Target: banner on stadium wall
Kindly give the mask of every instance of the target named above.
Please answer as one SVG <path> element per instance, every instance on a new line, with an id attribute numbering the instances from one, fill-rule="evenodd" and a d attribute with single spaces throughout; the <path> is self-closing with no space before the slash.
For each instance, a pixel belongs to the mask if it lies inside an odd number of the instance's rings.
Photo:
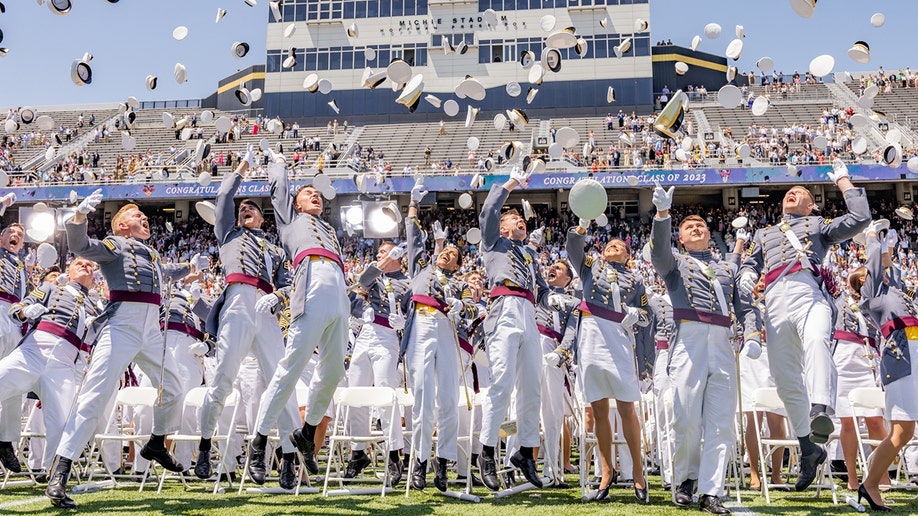
<path id="1" fill-rule="evenodd" d="M 554 172 L 531 176 L 529 190 L 553 190 L 570 187 L 581 179 L 591 176 L 608 188 L 631 188 L 626 178 L 632 175 L 639 177 L 639 186 L 652 187 L 657 180 L 663 185 L 693 186 L 708 185 L 731 186 L 775 184 L 824 183 L 829 182 L 827 174 L 831 169 L 831 165 L 798 167 L 801 175 L 797 177 L 788 176 L 786 167 L 759 167 L 680 170 L 664 170 L 590 173 L 586 172 Z M 68 200 L 71 189 L 82 199 L 97 189 L 101 189 L 105 200 L 127 200 L 206 199 L 215 197 L 219 186 L 217 182 L 205 187 L 193 182 L 180 183 L 149 183 L 106 185 L 65 185 L 0 189 L 0 194 L 15 190 L 19 203 Z M 853 181 L 890 181 L 918 178 L 903 166 L 897 169 L 876 165 L 848 165 Z M 425 187 L 431 191 L 468 191 L 472 175 L 425 176 Z M 380 184 L 368 179 L 368 193 L 408 193 L 414 185 L 414 177 L 393 177 Z M 270 189 L 267 181 L 248 181 L 241 184 L 237 195 L 241 197 L 269 197 Z M 333 181 L 338 194 L 358 194 L 356 184 L 351 179 L 337 179 Z M 505 175 L 485 175 L 485 184 L 477 190 L 486 191 L 495 183 L 501 184 L 509 178 Z M 297 181 L 293 184 L 308 184 L 309 180 Z"/>

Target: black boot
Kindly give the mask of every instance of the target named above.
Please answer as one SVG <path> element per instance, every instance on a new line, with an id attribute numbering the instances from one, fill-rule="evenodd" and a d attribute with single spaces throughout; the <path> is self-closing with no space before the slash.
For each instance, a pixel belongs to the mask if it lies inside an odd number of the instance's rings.
<path id="1" fill-rule="evenodd" d="M 692 504 L 693 500 L 694 485 L 695 481 L 692 479 L 688 479 L 684 481 L 677 487 L 675 495 L 675 505 L 682 507 L 688 507 Z"/>
<path id="2" fill-rule="evenodd" d="M 76 503 L 67 495 L 67 483 L 69 479 L 72 463 L 73 460 L 58 456 L 56 464 L 52 471 L 48 485 L 46 489 L 46 496 L 51 499 L 52 503 L 55 507 L 67 509 L 72 509 L 77 507 Z"/>
<path id="3" fill-rule="evenodd" d="M 400 458 L 398 449 L 390 452 L 389 459 L 387 464 L 389 480 L 389 487 L 396 487 L 402 478 L 402 462 Z"/>
<path id="4" fill-rule="evenodd" d="M 0 442 L 0 462 L 4 467 L 4 468 L 13 473 L 21 473 L 22 469 L 11 442 Z"/>
<path id="5" fill-rule="evenodd" d="M 265 459 L 265 450 L 267 437 L 256 433 L 256 437 L 251 441 L 249 451 L 250 456 L 247 470 L 250 477 L 256 484 L 263 485 L 267 474 Z"/>
<path id="6" fill-rule="evenodd" d="M 448 463 L 447 459 L 437 457 L 434 467 L 435 472 L 434 481 L 435 486 L 439 491 L 444 492 L 448 489 L 447 465 Z"/>
<path id="7" fill-rule="evenodd" d="M 724 506 L 719 496 L 703 494 L 700 499 L 700 510 L 713 514 L 722 515 L 731 514 L 729 510 Z"/>
<path id="8" fill-rule="evenodd" d="M 822 447 L 814 446 L 815 450 L 810 453 L 801 456 L 798 478 L 795 484 L 796 491 L 802 491 L 809 487 L 815 479 L 818 468 L 827 458 L 827 453 Z"/>
<path id="9" fill-rule="evenodd" d="M 482 482 L 484 483 L 486 487 L 492 491 L 500 491 L 500 483 L 497 474 L 497 469 L 496 462 L 493 456 L 488 454 L 487 452 L 483 452 L 479 457 L 478 463 Z"/>
<path id="10" fill-rule="evenodd" d="M 197 459 L 194 470 L 195 475 L 200 479 L 205 480 L 210 478 L 212 474 L 212 468 L 210 458 L 211 440 L 202 438 L 199 444 L 199 449 Z"/>
<path id="11" fill-rule="evenodd" d="M 151 435 L 151 438 L 141 450 L 140 454 L 144 459 L 157 462 L 168 471 L 179 473 L 185 469 L 181 463 L 177 462 L 174 456 L 166 448 L 164 444 L 164 436 L 159 435 Z"/>
<path id="12" fill-rule="evenodd" d="M 315 459 L 314 427 L 311 427 L 312 431 L 312 436 L 307 436 L 302 429 L 298 429 L 291 433 L 290 439 L 303 456 L 304 460 L 304 465 L 310 474 L 317 474 L 319 470 L 318 464 Z M 304 428 L 311 426 L 307 425 Z"/>
<path id="13" fill-rule="evenodd" d="M 412 474 L 411 483 L 413 488 L 417 490 L 423 490 L 426 486 L 427 460 L 423 462 L 416 462 Z"/>

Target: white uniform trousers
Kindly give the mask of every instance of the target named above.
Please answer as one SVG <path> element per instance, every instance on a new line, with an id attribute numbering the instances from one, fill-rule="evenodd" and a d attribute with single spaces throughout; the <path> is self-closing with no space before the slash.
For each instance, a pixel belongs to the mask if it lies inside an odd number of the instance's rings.
<path id="1" fill-rule="evenodd" d="M 264 377 L 271 378 L 284 352 L 283 336 L 277 320 L 271 313 L 257 313 L 254 307 L 260 295 L 256 287 L 244 284 L 232 284 L 227 287 L 220 317 L 220 324 L 215 353 L 217 365 L 213 381 L 205 397 L 200 416 L 202 438 L 213 438 L 227 397 L 231 393 L 243 359 L 250 353 L 255 357 Z M 295 397 L 290 396 L 277 421 L 279 434 L 285 437 L 301 426 Z M 282 438 L 281 443 L 284 452 L 290 453 L 296 450 L 288 438 Z"/>
<path id="2" fill-rule="evenodd" d="M 563 480 L 564 474 L 561 462 L 561 439 L 566 407 L 565 398 L 568 394 L 565 384 L 564 368 L 542 363 L 542 369 L 541 406 L 540 415 L 544 439 L 542 451 L 544 458 L 544 475 L 550 478 Z M 552 338 L 542 335 L 540 340 L 543 353 L 548 353 L 554 351 L 559 343 Z"/>
<path id="3" fill-rule="evenodd" d="M 47 470 L 50 465 L 80 385 L 82 374 L 86 364 L 76 347 L 64 339 L 43 331 L 33 331 L 22 344 L 0 361 L 0 382 L 7 394 L 15 394 L 20 398 L 29 391 L 37 392 L 42 403 L 41 413 L 44 420 L 46 432 L 46 443 L 42 455 L 42 466 Z M 18 443 L 20 429 L 18 424 L 14 435 L 3 435 L 0 440 Z"/>
<path id="4" fill-rule="evenodd" d="M 541 443 L 539 428 L 539 420 L 541 401 L 541 380 L 542 358 L 540 339 L 536 323 L 534 306 L 525 297 L 503 296 L 493 301 L 491 311 L 484 323 L 486 331 L 486 346 L 490 368 L 490 385 L 488 398 L 484 404 L 482 424 L 481 443 L 488 446 L 496 446 L 499 439 L 499 430 L 508 412 L 511 396 L 516 390 L 515 401 L 518 416 L 517 422 L 519 445 L 526 447 L 538 447 Z M 493 329 L 488 327 L 492 317 L 495 322 Z"/>
<path id="5" fill-rule="evenodd" d="M 410 384 L 414 397 L 412 418 L 414 457 L 420 461 L 426 461 L 432 451 L 432 437 L 436 426 L 438 439 L 436 456 L 450 460 L 457 461 L 458 407 L 460 392 L 460 367 L 457 340 L 453 325 L 443 313 L 432 309 L 418 309 L 414 315 L 406 355 Z"/>
<path id="6" fill-rule="evenodd" d="M 23 397 L 21 393 L 17 395 L 4 391 L 0 398 L 0 436 L 13 435 L 18 437 L 21 425 L 21 414 L 23 403 Z M 16 347 L 22 338 L 21 325 L 15 323 L 8 315 L 10 303 L 6 301 L 0 301 L 0 359 L 10 354 Z M 4 440 L 1 436 L 0 440 Z"/>
<path id="7" fill-rule="evenodd" d="M 659 441 L 658 446 L 659 453 L 658 462 L 665 483 L 672 483 L 672 466 L 670 459 L 669 451 L 672 444 L 673 430 L 672 426 L 673 410 L 673 384 L 668 372 L 670 352 L 668 348 L 658 350 L 654 366 L 653 374 L 654 410 L 656 436 Z M 669 426 L 665 423 L 669 421 Z"/>
<path id="8" fill-rule="evenodd" d="M 174 330 L 168 330 L 166 335 L 167 343 L 167 349 L 172 353 L 177 369 L 177 373 L 182 383 L 181 391 L 183 399 L 193 388 L 201 387 L 203 380 L 203 368 L 202 359 L 194 355 L 189 349 L 190 345 L 196 343 L 197 339 L 186 333 Z M 200 426 L 198 410 L 184 407 L 183 401 L 181 420 L 181 433 L 188 435 L 196 433 Z M 183 441 L 175 444 L 174 454 L 177 460 L 186 466 L 191 463 L 193 450 L 197 448 L 192 442 Z"/>
<path id="9" fill-rule="evenodd" d="M 306 406 L 305 422 L 311 425 L 319 425 L 345 372 L 344 361 L 348 340 L 349 303 L 346 294 L 347 287 L 341 268 L 333 261 L 326 259 L 317 259 L 304 264 L 310 268 L 300 287 L 307 291 L 301 293 L 294 290 L 292 296 L 305 295 L 304 313 L 292 321 L 288 329 L 285 351 L 263 395 L 258 414 L 256 427 L 259 433 L 267 435 L 293 395 L 301 373 L 317 347 L 319 351 L 319 362 L 311 383 Z M 288 440 L 286 436 L 281 436 L 284 443 Z"/>
<path id="10" fill-rule="evenodd" d="M 836 340 L 835 348 L 832 356 L 838 375 L 836 411 L 835 415 L 839 418 L 848 418 L 853 417 L 848 397 L 851 390 L 861 387 L 869 388 L 876 387 L 879 374 L 879 353 L 867 344 L 842 340 Z M 860 409 L 859 414 L 866 416 L 883 416 L 882 411 L 878 409 L 871 411 Z"/>
<path id="11" fill-rule="evenodd" d="M 884 385 L 886 406 L 885 419 L 892 421 L 918 421 L 918 341 L 908 340 L 911 370 L 910 374 Z"/>
<path id="12" fill-rule="evenodd" d="M 694 321 L 682 321 L 679 327 L 677 340 L 670 348 L 669 374 L 672 380 L 674 392 L 674 417 L 672 426 L 674 431 L 674 484 L 679 484 L 687 479 L 698 479 L 698 494 L 722 496 L 728 459 L 732 450 L 737 399 L 734 355 L 730 340 L 732 329 Z"/>
<path id="13" fill-rule="evenodd" d="M 160 329 L 159 306 L 147 303 L 122 302 L 100 333 L 92 355 L 91 363 L 75 411 L 67 423 L 57 454 L 69 459 L 77 459 L 93 435 L 106 406 L 118 386 L 120 378 L 131 362 L 136 363 L 157 388 L 163 365 L 162 403 L 154 405 L 152 432 L 157 435 L 163 435 L 177 431 L 180 427 L 181 408 L 183 401 L 181 393 L 181 381 L 176 373 L 176 366 L 172 355 L 167 353 L 163 364 L 163 335 Z"/>
<path id="14" fill-rule="evenodd" d="M 796 437 L 807 437 L 810 432 L 809 412 L 812 404 L 824 404 L 832 410 L 836 401 L 837 374 L 830 348 L 830 338 L 833 330 L 831 309 L 811 272 L 801 271 L 785 276 L 768 286 L 766 293 L 765 329 L 768 340 L 767 350 L 770 367 L 777 391 L 787 411 Z"/>
<path id="15" fill-rule="evenodd" d="M 399 348 L 400 344 L 397 331 L 371 322 L 363 325 L 355 343 L 348 373 L 348 386 L 370 386 L 400 388 L 400 379 L 398 369 Z M 402 426 L 398 420 L 390 432 L 392 415 L 390 410 L 383 409 L 380 414 L 383 431 L 388 433 L 390 450 L 398 450 L 403 448 Z M 352 408 L 350 412 L 350 434 L 356 436 L 370 436 L 369 408 Z M 368 448 L 368 443 L 354 443 L 351 449 L 362 450 Z"/>

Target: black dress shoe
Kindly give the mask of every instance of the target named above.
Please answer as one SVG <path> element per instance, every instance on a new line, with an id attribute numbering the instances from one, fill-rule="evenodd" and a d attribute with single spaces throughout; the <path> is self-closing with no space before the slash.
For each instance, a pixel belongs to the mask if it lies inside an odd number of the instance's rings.
<path id="1" fill-rule="evenodd" d="M 69 479 L 72 463 L 71 459 L 61 457 L 57 457 L 57 463 L 52 471 L 48 485 L 46 489 L 46 494 L 56 508 L 72 509 L 77 507 L 76 503 L 67 495 L 67 483 Z"/>
<path id="2" fill-rule="evenodd" d="M 422 462 L 416 462 L 413 469 L 411 481 L 412 487 L 417 490 L 423 490 L 426 486 L 426 479 L 427 461 Z"/>
<path id="3" fill-rule="evenodd" d="M 648 503 L 649 499 L 648 488 L 645 486 L 644 488 L 640 488 L 634 487 L 634 491 L 636 499 L 642 503 Z"/>
<path id="4" fill-rule="evenodd" d="M 185 470 L 184 466 L 180 463 L 176 461 L 175 457 L 163 446 L 154 445 L 152 441 L 148 441 L 145 446 L 141 449 L 140 456 L 147 460 L 158 462 L 162 467 L 171 472 L 179 473 Z"/>
<path id="5" fill-rule="evenodd" d="M 609 490 L 612 484 L 611 481 L 607 486 L 599 488 L 595 491 L 589 496 L 588 500 L 597 502 L 609 500 Z"/>
<path id="6" fill-rule="evenodd" d="M 801 457 L 800 464 L 800 469 L 797 480 L 794 487 L 798 491 L 802 491 L 809 487 L 815 479 L 818 468 L 827 458 L 827 453 L 822 447 L 817 447 L 815 452 Z"/>
<path id="7" fill-rule="evenodd" d="M 825 444 L 828 440 L 829 436 L 834 432 L 834 425 L 831 418 L 824 412 L 819 411 L 811 416 L 810 425 L 811 430 L 810 435 L 810 441 L 816 444 Z"/>
<path id="8" fill-rule="evenodd" d="M 296 486 L 296 478 L 295 469 L 293 461 L 284 460 L 281 466 L 279 482 L 280 487 L 286 490 L 293 490 Z"/>
<path id="9" fill-rule="evenodd" d="M 500 483 L 497 476 L 497 469 L 495 459 L 485 454 L 480 454 L 478 462 L 482 481 L 486 487 L 492 491 L 500 491 Z"/>
<path id="10" fill-rule="evenodd" d="M 315 459 L 315 443 L 307 439 L 303 434 L 301 429 L 296 429 L 291 433 L 290 438 L 291 442 L 295 445 L 302 455 L 304 460 L 304 465 L 310 474 L 317 474 L 319 470 L 319 467 Z"/>
<path id="11" fill-rule="evenodd" d="M 11 444 L 7 444 L 7 445 L 0 447 L 0 462 L 4 467 L 4 468 L 13 473 L 21 473 L 22 471 L 21 464 L 16 456 L 15 451 Z"/>
<path id="12" fill-rule="evenodd" d="M 524 457 L 518 450 L 510 459 L 512 465 L 521 470 L 526 480 L 538 488 L 543 487 L 542 481 L 538 474 L 535 461 L 530 457 Z"/>
<path id="13" fill-rule="evenodd" d="M 447 459 L 437 457 L 436 461 L 434 463 L 434 484 L 437 489 L 442 492 L 446 491 L 448 487 L 447 466 Z"/>
<path id="14" fill-rule="evenodd" d="M 345 478 L 352 479 L 358 477 L 371 462 L 371 460 L 363 450 L 359 450 L 353 454 L 347 465 L 345 473 Z"/>
<path id="15" fill-rule="evenodd" d="M 866 498 L 870 507 L 871 511 L 890 512 L 891 510 L 888 506 L 882 505 L 874 501 L 862 483 L 858 488 L 858 503 L 859 505 L 862 498 Z"/>
<path id="16" fill-rule="evenodd" d="M 387 464 L 389 480 L 388 478 L 388 486 L 394 488 L 399 484 L 402 478 L 402 465 L 401 461 L 393 461 L 390 459 Z"/>
<path id="17" fill-rule="evenodd" d="M 197 478 L 204 480 L 209 479 L 212 475 L 212 466 L 210 461 L 209 452 L 199 451 L 198 458 L 195 464 L 194 473 Z"/>
<path id="18" fill-rule="evenodd" d="M 250 456 L 247 471 L 251 479 L 258 485 L 263 485 L 267 474 L 265 459 L 265 448 L 257 449 L 253 443 L 250 443 Z"/>
<path id="19" fill-rule="evenodd" d="M 731 513 L 723 504 L 719 496 L 703 494 L 700 499 L 700 509 L 708 513 L 722 515 Z"/>
<path id="20" fill-rule="evenodd" d="M 675 494 L 675 505 L 682 507 L 688 507 L 692 505 L 694 488 L 694 480 L 690 479 L 685 479 L 677 488 Z"/>

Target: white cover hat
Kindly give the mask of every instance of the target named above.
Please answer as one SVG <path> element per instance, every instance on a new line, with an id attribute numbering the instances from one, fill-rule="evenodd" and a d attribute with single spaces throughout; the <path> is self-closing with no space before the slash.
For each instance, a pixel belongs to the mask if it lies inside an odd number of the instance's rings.
<path id="1" fill-rule="evenodd" d="M 579 180 L 572 188 L 570 189 L 568 202 L 570 207 L 574 214 L 581 218 L 588 220 L 594 220 L 601 214 L 605 212 L 608 204 L 608 196 L 604 187 L 597 180 L 590 178 Z"/>
<path id="2" fill-rule="evenodd" d="M 707 38 L 711 39 L 715 39 L 719 38 L 722 32 L 722 29 L 720 25 L 712 22 L 707 24 L 704 28 L 704 33 Z"/>

